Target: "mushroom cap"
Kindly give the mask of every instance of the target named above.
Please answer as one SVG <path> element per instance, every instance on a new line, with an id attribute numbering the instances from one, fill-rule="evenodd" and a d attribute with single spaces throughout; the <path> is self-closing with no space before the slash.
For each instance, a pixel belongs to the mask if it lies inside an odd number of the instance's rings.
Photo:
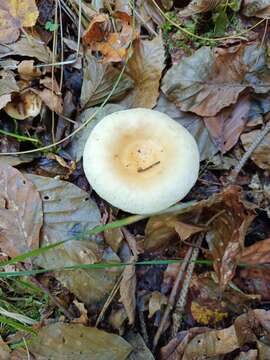
<path id="1" fill-rule="evenodd" d="M 86 143 L 83 158 L 83 163 L 85 174 L 92 187 L 101 197 L 114 206 L 130 213 L 141 214 L 148 214 L 163 210 L 185 197 L 197 180 L 199 169 L 199 152 L 196 142 L 192 136 L 185 128 L 165 114 L 157 111 L 141 108 L 137 108 L 113 113 L 103 118 L 92 131 Z"/>
<path id="2" fill-rule="evenodd" d="M 40 112 L 41 111 L 42 101 L 40 97 L 33 92 L 29 90 L 20 94 L 16 94 L 13 98 L 12 101 L 7 104 L 4 108 L 5 111 L 9 116 L 18 120 L 23 120 L 29 117 L 33 117 L 37 116 Z"/>

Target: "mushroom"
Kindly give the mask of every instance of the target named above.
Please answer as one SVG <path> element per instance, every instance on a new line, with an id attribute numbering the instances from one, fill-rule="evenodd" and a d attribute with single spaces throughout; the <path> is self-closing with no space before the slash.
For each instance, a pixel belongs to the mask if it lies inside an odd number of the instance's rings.
<path id="1" fill-rule="evenodd" d="M 197 180 L 199 169 L 199 152 L 196 142 L 192 136 L 185 128 L 165 114 L 157 111 L 141 108 L 137 108 L 113 113 L 103 118 L 93 129 L 85 145 L 83 157 L 83 164 L 86 177 L 94 190 L 105 200 L 116 207 L 130 213 L 143 214 L 155 213 L 167 208 L 183 198 L 190 190 Z"/>
<path id="2" fill-rule="evenodd" d="M 40 97 L 33 92 L 29 90 L 19 94 L 19 93 L 14 95 L 11 102 L 8 103 L 4 108 L 5 112 L 11 117 L 18 120 L 23 120 L 29 117 L 33 117 L 37 116 L 40 112 L 41 111 L 42 101 Z"/>

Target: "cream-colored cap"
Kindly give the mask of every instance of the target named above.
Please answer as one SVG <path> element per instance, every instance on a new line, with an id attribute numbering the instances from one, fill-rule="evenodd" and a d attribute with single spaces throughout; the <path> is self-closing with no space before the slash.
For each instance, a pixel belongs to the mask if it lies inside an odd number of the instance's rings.
<path id="1" fill-rule="evenodd" d="M 83 164 L 86 177 L 93 188 L 101 197 L 114 206 L 128 212 L 138 214 L 147 214 L 161 211 L 185 197 L 197 180 L 199 169 L 199 152 L 196 142 L 190 133 L 182 126 L 165 114 L 157 111 L 141 108 L 137 108 L 113 113 L 105 117 L 95 126 L 86 143 L 83 158 Z"/>

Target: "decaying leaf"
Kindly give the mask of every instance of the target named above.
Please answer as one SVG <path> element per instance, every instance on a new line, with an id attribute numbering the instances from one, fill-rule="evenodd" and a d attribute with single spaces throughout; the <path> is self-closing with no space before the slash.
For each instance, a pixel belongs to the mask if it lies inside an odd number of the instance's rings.
<path id="1" fill-rule="evenodd" d="M 270 277 L 270 269 L 265 268 L 259 269 L 261 268 L 245 268 L 240 270 L 239 274 L 234 281 L 235 281 L 237 285 L 240 289 L 246 293 L 251 294 L 258 294 L 261 300 L 266 301 L 270 301 L 270 291 L 269 287 Z"/>
<path id="2" fill-rule="evenodd" d="M 163 305 L 167 304 L 167 297 L 163 294 L 157 291 L 155 291 L 151 293 L 151 296 L 149 300 L 149 313 L 148 317 L 150 318 L 158 311 L 160 311 Z"/>
<path id="3" fill-rule="evenodd" d="M 176 215 L 178 213 L 156 216 L 149 219 L 145 231 L 144 247 L 148 250 L 154 250 L 162 245 L 166 246 L 170 240 L 176 236 L 175 224 L 179 221 L 193 224 L 194 218 L 199 215 L 198 222 L 201 225 L 206 222 L 212 219 L 206 237 L 209 247 L 211 255 L 214 260 L 214 268 L 218 276 L 220 287 L 224 289 L 233 276 L 237 263 L 237 259 L 244 246 L 245 235 L 248 227 L 255 216 L 251 204 L 245 202 L 242 198 L 242 193 L 239 187 L 235 186 L 229 186 L 220 193 L 214 195 L 205 200 L 200 201 L 190 207 L 185 214 Z"/>
<path id="4" fill-rule="evenodd" d="M 261 18 L 269 18 L 270 16 L 270 4 L 268 0 L 244 0 L 243 3 L 242 13 L 246 16 L 251 17 L 255 16 Z"/>
<path id="5" fill-rule="evenodd" d="M 69 151 L 74 160 L 78 162 L 82 157 L 84 149 L 85 144 L 92 130 L 97 123 L 104 117 L 114 112 L 124 110 L 122 106 L 115 104 L 106 104 L 103 109 L 97 108 L 99 107 L 87 109 L 81 113 L 77 119 L 78 123 L 83 123 L 89 119 L 89 118 L 93 117 L 93 119 L 87 124 L 79 134 L 74 136 L 71 144 L 69 148 Z M 93 116 L 97 111 L 98 111 L 97 115 Z"/>
<path id="6" fill-rule="evenodd" d="M 27 178 L 33 182 L 39 191 L 43 202 L 44 222 L 41 235 L 41 245 L 48 245 L 59 241 L 71 239 L 80 234 L 83 240 L 84 238 L 83 234 L 86 229 L 90 229 L 99 224 L 100 216 L 97 206 L 89 197 L 87 193 L 71 183 L 51 178 L 28 174 Z M 106 269 L 79 269 L 68 272 L 58 272 L 56 276 L 67 288 L 77 296 L 77 298 L 87 304 L 93 304 L 104 298 L 111 289 L 118 274 L 118 270 Z M 36 264 L 45 268 L 50 268 L 79 264 L 93 263 L 101 261 L 106 261 L 106 253 L 103 254 L 103 248 L 94 241 L 85 241 L 73 240 L 39 257 L 35 260 Z M 111 254 L 111 259 L 117 262 L 117 257 Z"/>
<path id="7" fill-rule="evenodd" d="M 239 261 L 245 264 L 252 265 L 257 265 L 266 263 L 270 263 L 270 238 L 264 240 L 256 242 L 256 243 L 252 245 L 245 248 L 242 252 Z"/>
<path id="8" fill-rule="evenodd" d="M 190 16 L 201 13 L 211 11 L 218 7 L 224 0 L 192 0 L 184 9 L 179 12 L 179 15 L 182 16 Z"/>
<path id="9" fill-rule="evenodd" d="M 270 133 L 268 133 L 264 138 L 262 141 L 256 148 L 251 155 L 251 159 L 255 162 L 256 165 L 263 169 L 268 170 L 270 169 L 270 160 L 269 156 L 270 148 Z M 259 134 L 261 130 L 253 130 L 252 132 L 246 133 L 241 136 L 241 141 L 246 151 L 249 148 Z"/>
<path id="10" fill-rule="evenodd" d="M 7 51 L 7 55 L 14 55 L 25 56 L 35 58 L 44 63 L 51 63 L 52 59 L 52 53 L 48 47 L 39 39 L 37 39 L 28 34 L 28 37 L 20 37 L 20 38 L 17 42 L 10 44 L 6 45 L 5 48 Z"/>
<path id="11" fill-rule="evenodd" d="M 132 27 L 128 22 L 122 20 L 122 28 L 120 32 L 109 32 L 110 28 L 109 17 L 105 14 L 99 14 L 95 15 L 86 31 L 83 36 L 83 43 L 88 46 L 94 51 L 98 51 L 103 55 L 102 63 L 117 62 L 121 62 L 127 58 L 128 48 L 134 36 L 133 32 Z"/>
<path id="12" fill-rule="evenodd" d="M 96 58 L 90 55 L 85 57 L 84 61 L 83 76 L 83 81 L 80 100 L 81 108 L 87 108 L 103 102 L 110 93 L 111 92 L 120 73 L 120 70 L 116 68 L 109 64 L 103 64 L 97 61 Z M 122 98 L 125 93 L 133 87 L 133 81 L 127 74 L 123 74 L 117 87 L 110 98 L 110 100 L 118 100 Z"/>
<path id="13" fill-rule="evenodd" d="M 35 0 L 10 0 L 8 1 L 4 0 L 0 0 L 0 43 L 11 43 L 18 39 L 20 32 L 20 28 L 25 27 L 30 27 L 34 26 L 38 17 L 39 13 L 36 4 Z"/>
<path id="14" fill-rule="evenodd" d="M 123 100 L 123 104 L 127 107 L 140 107 L 153 108 L 156 104 L 159 94 L 159 88 L 162 71 L 164 70 L 165 53 L 163 41 L 161 35 L 151 40 L 136 40 L 134 44 L 132 57 L 129 59 L 126 73 L 134 80 L 134 88 L 127 97 Z"/>
<path id="15" fill-rule="evenodd" d="M 237 142 L 240 136 L 244 129 L 249 116 L 250 104 L 248 97 L 242 97 L 236 104 L 222 110 L 214 117 L 205 117 L 204 121 L 210 133 L 216 144 L 222 153 L 229 151 Z"/>
<path id="16" fill-rule="evenodd" d="M 172 67 L 163 78 L 162 89 L 166 96 L 184 111 L 191 111 L 202 116 L 214 116 L 222 109 L 232 104 L 236 103 L 241 92 L 249 86 L 253 87 L 256 92 L 267 92 L 269 88 L 269 71 L 266 66 L 265 61 L 265 55 L 259 44 L 255 43 L 247 46 L 243 45 L 234 46 L 227 48 L 217 48 L 203 47 L 198 50 L 191 56 L 183 60 L 178 64 L 172 66 Z"/>
<path id="17" fill-rule="evenodd" d="M 150 350 L 149 350 L 140 334 L 132 331 L 129 331 L 125 338 L 133 348 L 133 350 L 128 357 L 127 360 L 154 360 L 154 357 Z"/>
<path id="18" fill-rule="evenodd" d="M 43 220 L 42 205 L 40 196 L 34 185 L 22 175 L 19 171 L 5 163 L 1 162 L 0 165 L 0 245 L 2 250 L 6 252 L 9 256 L 13 257 L 35 248 L 39 247 L 40 230 L 42 226 Z"/>
<path id="19" fill-rule="evenodd" d="M 137 284 L 136 278 L 135 265 L 131 264 L 131 265 L 126 266 L 123 272 L 122 279 L 120 285 L 120 300 L 123 304 L 125 308 L 129 320 L 129 324 L 133 324 L 135 320 L 136 302 L 136 298 L 135 294 L 136 288 L 136 282 Z M 134 261 L 134 257 L 130 257 L 130 262 Z"/>
<path id="20" fill-rule="evenodd" d="M 184 112 L 177 108 L 175 104 L 167 99 L 164 95 L 160 95 L 157 105 L 154 110 L 160 111 L 165 113 L 171 117 L 185 127 L 195 138 L 199 148 L 201 161 L 208 159 L 214 156 L 218 152 L 218 148 L 212 140 L 208 130 L 205 126 L 201 118 L 194 114 Z"/>
<path id="21" fill-rule="evenodd" d="M 14 92 L 18 92 L 19 90 L 19 88 L 17 84 L 15 79 L 15 75 L 11 72 L 4 71 L 0 71 L 0 97 L 2 97 L 4 95 L 9 95 Z M 1 100 L 4 101 L 4 100 L 5 99 Z"/>
<path id="22" fill-rule="evenodd" d="M 55 323 L 44 327 L 39 331 L 38 336 L 34 337 L 29 345 L 29 349 L 34 356 L 39 359 L 43 358 L 58 359 L 72 359 L 83 360 L 87 359 L 96 360 L 125 360 L 133 348 L 124 339 L 117 335 L 108 333 L 99 329 L 85 326 L 78 324 L 73 324 Z"/>

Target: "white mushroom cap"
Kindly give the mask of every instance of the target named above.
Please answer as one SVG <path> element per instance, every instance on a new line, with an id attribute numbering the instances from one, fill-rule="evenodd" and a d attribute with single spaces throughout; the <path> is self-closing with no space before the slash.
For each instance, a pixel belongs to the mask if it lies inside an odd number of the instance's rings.
<path id="1" fill-rule="evenodd" d="M 138 108 L 113 113 L 105 117 L 95 126 L 86 143 L 83 158 L 83 165 L 86 176 L 93 189 L 104 199 L 114 206 L 130 213 L 147 214 L 160 211 L 170 206 L 185 197 L 197 180 L 199 169 L 199 153 L 197 145 L 191 134 L 182 126 L 165 114 L 149 109 Z"/>

